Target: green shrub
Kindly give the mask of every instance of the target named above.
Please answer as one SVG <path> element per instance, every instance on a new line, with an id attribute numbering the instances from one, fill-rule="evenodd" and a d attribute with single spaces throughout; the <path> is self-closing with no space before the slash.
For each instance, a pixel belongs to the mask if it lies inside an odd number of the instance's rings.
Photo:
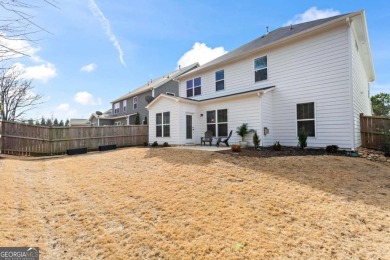
<path id="1" fill-rule="evenodd" d="M 243 123 L 241 126 L 237 127 L 236 133 L 240 136 L 241 136 L 242 141 L 244 141 L 245 134 L 246 135 L 251 131 L 248 129 L 248 125 L 247 123 Z"/>
<path id="2" fill-rule="evenodd" d="M 280 141 L 276 141 L 273 146 L 273 150 L 277 151 L 281 151 L 282 149 L 282 145 L 278 142 Z"/>
<path id="3" fill-rule="evenodd" d="M 151 146 L 153 147 L 157 147 L 158 146 L 158 142 L 156 141 L 154 142 L 153 142 Z"/>
<path id="4" fill-rule="evenodd" d="M 258 135 L 256 131 L 255 130 L 253 137 L 253 142 L 256 149 L 259 148 L 261 140 Z"/>
<path id="5" fill-rule="evenodd" d="M 241 152 L 241 147 L 242 146 L 238 145 L 235 144 L 231 146 L 232 153 L 233 152 Z"/>
<path id="6" fill-rule="evenodd" d="M 305 149 L 303 148 L 307 147 L 307 137 L 308 137 L 304 129 L 302 129 L 299 131 L 298 138 L 298 142 L 299 140 L 298 144 L 301 149 Z"/>
<path id="7" fill-rule="evenodd" d="M 135 120 L 135 125 L 140 125 L 140 117 L 138 112 L 137 112 Z"/>
<path id="8" fill-rule="evenodd" d="M 169 147 L 171 146 L 167 143 L 169 142 L 164 142 L 162 146 L 165 147 Z"/>
<path id="9" fill-rule="evenodd" d="M 326 152 L 329 153 L 337 153 L 339 148 L 337 145 L 329 145 L 327 146 L 326 147 Z"/>

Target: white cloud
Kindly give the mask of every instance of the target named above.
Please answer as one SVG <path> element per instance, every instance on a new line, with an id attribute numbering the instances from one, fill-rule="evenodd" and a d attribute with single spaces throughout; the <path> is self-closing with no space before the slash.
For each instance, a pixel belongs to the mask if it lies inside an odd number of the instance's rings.
<path id="1" fill-rule="evenodd" d="M 33 66 L 26 66 L 20 63 L 15 63 L 13 66 L 22 71 L 22 73 L 21 77 L 27 79 L 38 80 L 43 82 L 47 82 L 48 80 L 57 76 L 57 73 L 55 65 L 47 62 L 47 63 L 39 65 Z"/>
<path id="2" fill-rule="evenodd" d="M 315 20 L 329 17 L 339 15 L 340 13 L 339 11 L 331 9 L 326 9 L 320 10 L 322 9 L 317 9 L 317 7 L 311 7 L 303 13 L 295 15 L 294 18 L 285 23 L 284 26 L 287 26 L 291 24 L 297 24 Z"/>
<path id="3" fill-rule="evenodd" d="M 196 62 L 197 62 L 201 65 L 202 65 L 228 52 L 222 47 L 210 48 L 204 43 L 200 43 L 196 42 L 193 46 L 191 50 L 187 51 L 179 60 L 177 63 L 177 65 L 182 67 L 190 65 Z"/>
<path id="4" fill-rule="evenodd" d="M 48 116 L 48 118 L 51 118 L 51 116 L 55 118 L 61 119 L 74 118 L 80 117 L 80 116 L 77 109 L 72 108 L 68 103 L 62 103 L 55 108 L 51 115 Z"/>
<path id="5" fill-rule="evenodd" d="M 79 92 L 75 94 L 74 99 L 74 101 L 82 105 L 101 105 L 102 103 L 101 98 L 94 98 L 93 95 L 85 91 L 81 92 Z"/>
<path id="6" fill-rule="evenodd" d="M 0 33 L 0 51 L 2 59 L 19 58 L 20 58 L 26 55 L 30 57 L 33 61 L 38 62 L 42 62 L 42 60 L 37 54 L 37 52 L 41 49 L 38 47 L 33 47 L 28 41 L 20 39 L 16 39 L 8 38 L 6 34 L 2 33 Z"/>
<path id="7" fill-rule="evenodd" d="M 99 19 L 102 26 L 110 40 L 111 41 L 118 52 L 120 61 L 122 65 L 126 67 L 126 65 L 123 58 L 124 54 L 118 40 L 117 39 L 115 35 L 111 30 L 110 22 L 109 21 L 104 15 L 94 0 L 90 0 L 89 3 L 89 7 L 93 14 Z"/>
<path id="8" fill-rule="evenodd" d="M 390 95 L 390 83 L 383 83 L 385 84 L 375 82 L 371 84 L 370 92 L 371 96 L 381 93 L 389 93 Z"/>
<path id="9" fill-rule="evenodd" d="M 91 63 L 89 64 L 84 66 L 80 69 L 81 71 L 90 72 L 94 71 L 97 67 L 97 65 L 93 63 Z"/>

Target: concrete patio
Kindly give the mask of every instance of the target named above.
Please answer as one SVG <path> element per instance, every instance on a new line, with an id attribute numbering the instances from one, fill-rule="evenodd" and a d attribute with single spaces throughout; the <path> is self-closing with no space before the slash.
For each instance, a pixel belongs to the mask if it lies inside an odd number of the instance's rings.
<path id="1" fill-rule="evenodd" d="M 222 145 L 218 147 L 214 145 L 213 146 L 209 146 L 191 145 L 188 145 L 184 146 L 173 146 L 169 148 L 174 149 L 180 149 L 191 150 L 195 150 L 208 151 L 213 152 L 226 150 L 230 150 L 231 148 L 224 145 L 222 147 Z"/>

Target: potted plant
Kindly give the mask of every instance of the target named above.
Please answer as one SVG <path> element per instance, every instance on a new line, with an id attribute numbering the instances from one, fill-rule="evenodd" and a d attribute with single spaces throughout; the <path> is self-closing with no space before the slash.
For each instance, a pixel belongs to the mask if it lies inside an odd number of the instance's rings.
<path id="1" fill-rule="evenodd" d="M 237 127 L 236 133 L 240 136 L 241 136 L 242 141 L 240 141 L 240 146 L 243 148 L 247 147 L 248 143 L 245 141 L 244 140 L 245 136 L 251 131 L 248 129 L 248 125 L 247 123 L 243 123 L 241 126 Z"/>

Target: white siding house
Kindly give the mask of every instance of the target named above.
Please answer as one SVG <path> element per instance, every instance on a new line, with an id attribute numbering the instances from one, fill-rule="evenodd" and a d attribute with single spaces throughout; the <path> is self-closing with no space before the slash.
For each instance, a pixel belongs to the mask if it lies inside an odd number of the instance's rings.
<path id="1" fill-rule="evenodd" d="M 296 146 L 298 130 L 304 127 L 309 134 L 308 147 L 323 147 L 333 144 L 345 149 L 354 149 L 361 145 L 359 114 L 371 115 L 371 106 L 369 96 L 369 83 L 375 78 L 369 43 L 364 11 L 357 12 L 280 28 L 271 32 L 179 77 L 179 97 L 170 97 L 162 95 L 147 106 L 150 114 L 149 131 L 149 141 L 166 142 L 179 145 L 192 144 L 199 144 L 201 138 L 206 130 L 212 130 L 215 136 L 226 136 L 232 130 L 231 143 L 236 143 L 241 139 L 234 130 L 243 123 L 248 123 L 250 129 L 256 130 L 260 137 L 263 146 L 269 146 L 278 141 L 285 146 Z M 170 126 L 171 135 L 167 137 L 156 136 L 156 122 L 152 116 L 165 111 L 171 111 Z M 247 136 L 249 142 L 252 136 Z"/>

